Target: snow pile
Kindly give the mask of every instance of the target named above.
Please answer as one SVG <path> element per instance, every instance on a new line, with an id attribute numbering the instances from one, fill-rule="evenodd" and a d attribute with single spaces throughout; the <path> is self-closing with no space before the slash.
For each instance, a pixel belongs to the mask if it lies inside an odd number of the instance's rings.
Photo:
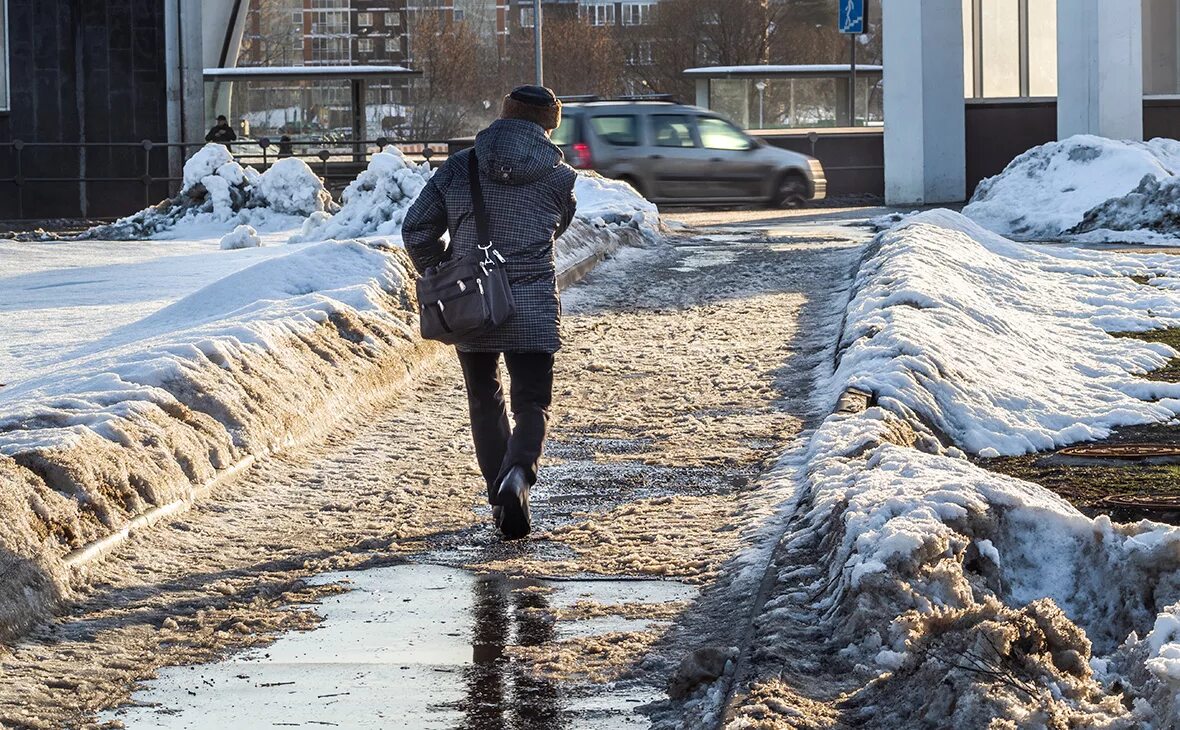
<path id="1" fill-rule="evenodd" d="M 1134 376 L 1163 366 L 1178 354 L 1165 345 L 1109 336 L 1106 331 L 1134 331 L 1180 324 L 1180 290 L 1140 286 L 1128 275 L 1152 272 L 1180 276 L 1180 261 L 1167 256 L 1131 257 L 1065 249 L 1036 250 L 992 234 L 956 213 L 940 210 L 916 215 L 877 239 L 878 252 L 863 264 L 855 283 L 857 292 L 849 307 L 842 355 L 830 399 L 849 386 L 875 393 L 882 406 L 920 420 L 967 451 L 986 456 L 1032 452 L 1108 435 L 1114 427 L 1165 421 L 1180 413 L 1180 385 L 1145 381 Z"/>
<path id="2" fill-rule="evenodd" d="M 367 167 L 342 193 L 342 205 L 335 215 L 312 214 L 305 222 L 300 233 L 292 238 L 293 242 L 362 237 L 372 235 L 399 237 L 406 213 L 433 173 L 428 163 L 413 164 L 395 146 L 388 146 L 382 151 L 373 155 Z"/>
<path id="3" fill-rule="evenodd" d="M 1161 179 L 1148 174 L 1133 191 L 1122 197 L 1113 198 L 1097 206 L 1086 213 L 1081 222 L 1067 232 L 1073 234 L 1093 234 L 1104 231 L 1147 232 L 1173 237 L 1180 233 L 1180 177 Z M 1145 236 L 1135 236 L 1143 240 L 1151 240 Z"/>
<path id="4" fill-rule="evenodd" d="M 962 213 L 993 231 L 1020 240 L 1049 240 L 1058 238 L 1083 221 L 1087 212 L 1113 198 L 1123 197 L 1139 186 L 1146 176 L 1168 178 L 1180 172 L 1180 142 L 1162 138 L 1144 142 L 1119 141 L 1088 135 L 1078 135 L 1064 140 L 1034 147 L 1016 158 L 998 175 L 981 182 Z"/>
<path id="5" fill-rule="evenodd" d="M 1165 257 L 1104 257 L 1093 252 L 1034 251 L 1001 239 L 947 210 L 917 215 L 875 240 L 856 280 L 838 369 L 819 383 L 823 399 L 853 383 L 878 394 L 878 403 L 857 414 L 832 414 L 783 458 L 776 471 L 789 497 L 774 539 L 770 587 L 754 628 L 749 672 L 738 689 L 728 728 L 795 727 L 1136 728 L 1180 725 L 1180 528 L 1148 522 L 1120 525 L 1103 516 L 1091 519 L 1043 487 L 981 469 L 962 449 L 991 448 L 1015 452 L 1097 434 L 1120 421 L 1169 417 L 1178 402 L 1139 400 L 1176 394 L 1127 377 L 1176 355 L 1169 350 L 1116 342 L 1101 331 L 1112 324 L 1152 325 L 1156 307 L 1176 311 L 1172 293 L 1122 283 L 1126 272 L 1168 266 Z M 695 727 L 693 718 L 722 716 L 723 681 L 698 688 L 683 707 L 684 727 Z M 751 572 L 757 551 L 740 558 L 731 573 Z M 1063 377 L 1079 393 L 1057 388 Z"/>
<path id="6" fill-rule="evenodd" d="M 253 227 L 246 225 L 239 225 L 231 232 L 221 239 L 219 245 L 222 250 L 231 250 L 260 247 L 263 243 L 257 232 Z"/>
<path id="7" fill-rule="evenodd" d="M 346 411 L 399 383 L 431 347 L 417 339 L 409 260 L 399 247 L 352 241 L 292 247 L 215 282 L 141 320 L 116 331 L 75 358 L 0 390 L 0 504 L 6 505 L 0 539 L 0 554 L 28 575 L 0 583 L 0 633 L 14 629 L 69 588 L 61 576 L 66 555 L 115 533 L 153 510 L 188 500 L 246 458 L 267 453 L 330 424 L 332 414 Z"/>
<path id="8" fill-rule="evenodd" d="M 95 227 L 82 234 L 81 238 L 108 240 L 133 240 L 147 238 L 192 238 L 194 231 L 205 229 L 224 231 L 234 226 L 248 224 L 261 228 L 289 227 L 296 222 L 293 218 L 334 211 L 337 207 L 319 177 L 301 160 L 290 158 L 278 161 L 262 175 L 252 168 L 239 165 L 225 146 L 211 143 L 202 148 L 185 163 L 181 190 L 176 196 L 112 224 Z"/>
<path id="9" fill-rule="evenodd" d="M 590 171 L 579 171 L 574 191 L 578 207 L 577 216 L 596 226 L 622 226 L 634 228 L 650 238 L 659 235 L 659 211 L 655 205 L 641 196 L 632 186 L 625 181 L 610 179 Z"/>
<path id="10" fill-rule="evenodd" d="M 368 167 L 342 193 L 343 205 L 335 215 L 317 213 L 310 216 L 292 242 L 318 241 L 327 239 L 372 236 L 399 237 L 406 213 L 431 176 L 432 171 L 427 163 L 413 164 L 395 146 L 387 146 L 385 150 L 373 156 Z M 573 269 L 581 262 L 610 255 L 622 245 L 654 241 L 661 231 L 658 209 L 626 183 L 583 172 L 578 175 L 574 191 L 578 201 L 577 214 L 569 229 L 556 243 L 557 271 L 562 272 Z"/>

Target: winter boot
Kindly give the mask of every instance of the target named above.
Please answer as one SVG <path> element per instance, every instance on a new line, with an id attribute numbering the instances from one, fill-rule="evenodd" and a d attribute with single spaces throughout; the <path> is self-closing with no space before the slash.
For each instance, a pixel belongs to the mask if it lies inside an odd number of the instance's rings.
<path id="1" fill-rule="evenodd" d="M 529 504 L 530 484 L 523 468 L 515 465 L 501 481 L 498 496 L 500 512 L 498 527 L 505 538 L 511 540 L 522 538 L 529 534 L 531 529 Z"/>

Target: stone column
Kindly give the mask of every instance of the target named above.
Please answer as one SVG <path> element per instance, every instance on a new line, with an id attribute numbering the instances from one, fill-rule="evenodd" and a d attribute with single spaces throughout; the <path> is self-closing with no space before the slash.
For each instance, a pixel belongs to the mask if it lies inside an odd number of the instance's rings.
<path id="1" fill-rule="evenodd" d="M 955 0 L 890 0 L 880 4 L 883 19 L 885 191 L 887 203 L 892 205 L 930 204 L 963 201 L 966 193 L 964 70 L 962 3 Z"/>
<path id="2" fill-rule="evenodd" d="M 1140 140 L 1143 136 L 1143 106 L 1142 7 L 1140 2 L 1112 2 L 1108 0 L 1059 0 L 1057 8 L 1058 20 L 1058 138 L 1062 139 L 1077 134 L 1091 134 L 1114 138 Z"/>

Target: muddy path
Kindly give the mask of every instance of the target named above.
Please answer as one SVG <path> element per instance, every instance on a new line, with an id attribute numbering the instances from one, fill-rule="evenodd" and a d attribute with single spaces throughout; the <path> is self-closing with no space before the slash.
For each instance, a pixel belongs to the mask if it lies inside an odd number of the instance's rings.
<path id="1" fill-rule="evenodd" d="M 558 727 L 617 726 L 612 719 L 641 722 L 642 710 L 621 710 L 608 697 L 627 681 L 661 691 L 689 635 L 695 611 L 682 590 L 669 599 L 644 599 L 639 588 L 629 599 L 626 581 L 672 580 L 693 587 L 707 586 L 742 547 L 744 528 L 767 515 L 758 480 L 796 434 L 818 415 L 811 400 L 812 376 L 830 356 L 852 266 L 867 233 L 831 225 L 735 219 L 721 227 L 682 229 L 657 246 L 626 252 L 563 296 L 565 350 L 559 355 L 552 436 L 541 481 L 534 493 L 535 536 L 523 543 L 501 544 L 491 527 L 472 453 L 458 368 L 447 356 L 414 387 L 372 411 L 353 414 L 324 442 L 264 461 L 184 515 L 144 532 L 89 569 L 89 587 L 64 614 L 0 653 L 0 722 L 11 727 L 161 726 L 201 711 L 201 682 L 157 707 L 152 722 L 125 711 L 97 714 L 128 703 L 137 687 L 164 667 L 203 663 L 252 646 L 264 654 L 277 636 L 320 625 L 315 601 L 334 601 L 350 584 L 313 579 L 325 573 L 412 564 L 459 568 L 469 575 L 515 575 L 504 596 L 526 596 L 578 585 L 568 599 L 537 604 L 505 598 L 510 614 L 538 617 L 544 626 L 609 615 L 626 621 L 588 634 L 554 632 L 545 642 L 504 641 L 494 660 L 512 666 L 521 683 L 540 681 L 558 699 L 547 706 Z M 471 728 L 488 708 L 445 707 Z M 380 728 L 383 707 L 360 715 Z M 604 593 L 593 588 L 603 578 L 622 579 Z M 402 720 L 426 728 L 426 716 Z"/>

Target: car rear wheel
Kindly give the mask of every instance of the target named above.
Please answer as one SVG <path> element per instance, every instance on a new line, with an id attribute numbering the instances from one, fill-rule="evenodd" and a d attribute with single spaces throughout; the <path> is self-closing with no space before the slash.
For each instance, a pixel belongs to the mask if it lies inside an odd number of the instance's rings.
<path id="1" fill-rule="evenodd" d="M 783 175 L 780 181 L 775 194 L 771 201 L 772 207 L 787 208 L 802 207 L 808 199 L 808 184 L 806 178 L 798 173 L 790 172 Z"/>

